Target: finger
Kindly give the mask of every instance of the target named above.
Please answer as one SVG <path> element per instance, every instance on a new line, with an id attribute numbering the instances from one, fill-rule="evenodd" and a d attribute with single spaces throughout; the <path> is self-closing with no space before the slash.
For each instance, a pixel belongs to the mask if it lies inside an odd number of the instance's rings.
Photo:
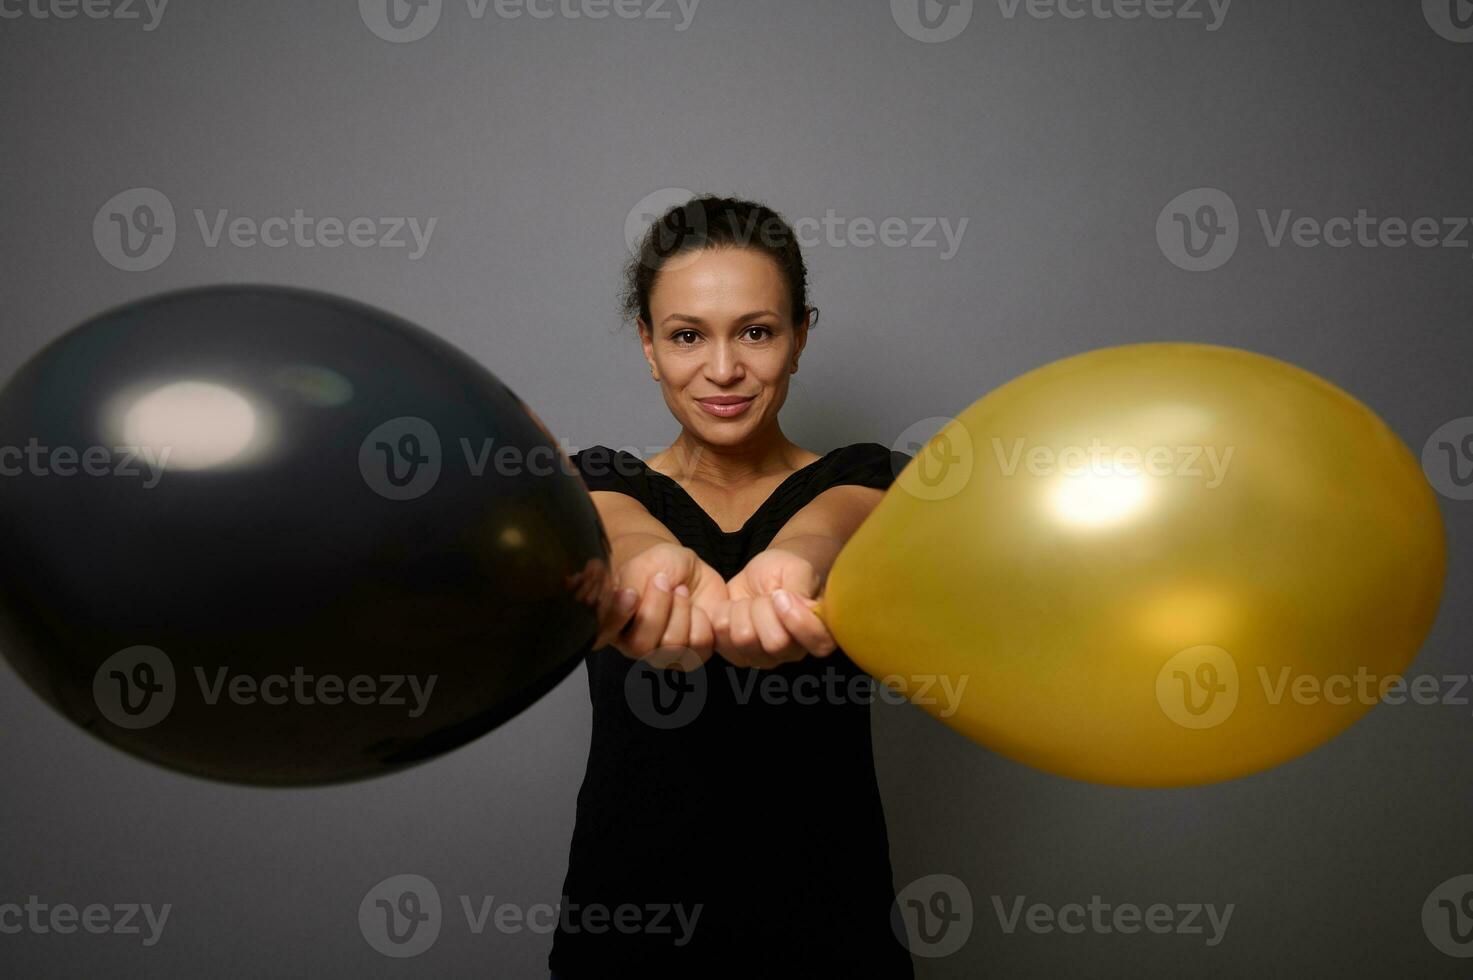
<path id="1" fill-rule="evenodd" d="M 800 646 L 815 656 L 824 657 L 832 653 L 838 645 L 826 625 L 813 611 L 812 601 L 778 589 L 772 596 L 773 605 L 789 634 Z"/>
<path id="2" fill-rule="evenodd" d="M 730 610 L 733 603 L 730 599 L 719 599 L 721 600 L 701 601 L 697 605 L 705 611 L 710 622 L 714 634 L 719 638 L 728 632 L 730 623 Z"/>
<path id="3" fill-rule="evenodd" d="M 752 628 L 747 600 L 736 600 L 728 604 L 724 624 L 717 636 L 717 649 L 727 660 L 738 666 L 749 667 L 755 666 L 750 655 L 755 644 L 755 634 Z"/>
<path id="4" fill-rule="evenodd" d="M 652 579 L 650 585 L 642 594 L 626 644 L 635 656 L 644 656 L 656 648 L 665 631 L 674 597 L 668 575 L 660 571 Z"/>
<path id="5" fill-rule="evenodd" d="M 733 604 L 732 638 L 734 647 L 747 666 L 762 669 L 769 669 L 777 665 L 778 661 L 766 652 L 763 648 L 754 614 L 759 599 L 748 599 Z"/>
<path id="6" fill-rule="evenodd" d="M 688 588 L 683 583 L 674 590 L 669 618 L 660 640 L 660 647 L 684 647 L 688 645 L 691 621 L 691 609 L 692 605 Z"/>
<path id="7" fill-rule="evenodd" d="M 714 648 L 714 630 L 708 615 L 700 606 L 693 606 L 692 610 L 689 647 L 701 658 L 703 662 L 709 658 Z"/>
<path id="8" fill-rule="evenodd" d="M 762 650 L 770 657 L 780 662 L 786 662 L 801 659 L 807 652 L 795 643 L 780 619 L 770 596 L 765 596 L 753 603 L 752 616 Z"/>
<path id="9" fill-rule="evenodd" d="M 601 617 L 600 648 L 614 643 L 630 621 L 638 604 L 639 597 L 637 592 L 628 587 L 616 590 L 610 590 L 609 600 Z"/>

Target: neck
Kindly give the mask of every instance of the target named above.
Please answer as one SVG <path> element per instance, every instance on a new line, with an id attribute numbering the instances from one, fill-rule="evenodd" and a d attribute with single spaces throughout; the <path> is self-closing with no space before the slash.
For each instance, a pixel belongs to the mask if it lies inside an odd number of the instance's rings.
<path id="1" fill-rule="evenodd" d="M 689 430 L 684 428 L 673 444 L 657 456 L 668 474 L 681 483 L 700 481 L 724 487 L 738 486 L 773 473 L 789 471 L 797 467 L 802 450 L 788 439 L 774 419 L 772 424 L 738 445 L 716 445 L 700 439 Z"/>

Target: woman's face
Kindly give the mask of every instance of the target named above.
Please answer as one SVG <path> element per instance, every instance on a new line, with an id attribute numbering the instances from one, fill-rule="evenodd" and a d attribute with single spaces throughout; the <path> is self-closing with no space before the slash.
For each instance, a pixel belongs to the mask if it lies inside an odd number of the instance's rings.
<path id="1" fill-rule="evenodd" d="M 737 446 L 772 422 L 785 400 L 790 378 L 806 340 L 807 322 L 793 324 L 789 294 L 777 264 L 762 252 L 744 248 L 707 248 L 667 264 L 657 277 L 650 295 L 651 323 L 640 326 L 644 352 L 670 411 L 684 427 L 707 444 Z"/>

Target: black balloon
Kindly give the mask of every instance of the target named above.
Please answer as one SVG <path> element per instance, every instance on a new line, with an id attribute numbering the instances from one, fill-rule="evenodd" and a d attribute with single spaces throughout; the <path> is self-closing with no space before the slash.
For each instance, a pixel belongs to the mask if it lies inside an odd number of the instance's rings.
<path id="1" fill-rule="evenodd" d="M 596 635 L 594 601 L 607 567 L 607 545 L 590 497 L 545 428 L 495 376 L 449 344 L 389 314 L 327 295 L 283 288 L 217 287 L 167 294 L 112 310 L 67 333 L 22 366 L 0 395 L 0 646 L 23 679 L 65 716 L 111 744 L 153 762 L 201 776 L 250 784 L 303 785 L 368 777 L 443 753 L 487 732 L 540 697 L 575 666 Z"/>

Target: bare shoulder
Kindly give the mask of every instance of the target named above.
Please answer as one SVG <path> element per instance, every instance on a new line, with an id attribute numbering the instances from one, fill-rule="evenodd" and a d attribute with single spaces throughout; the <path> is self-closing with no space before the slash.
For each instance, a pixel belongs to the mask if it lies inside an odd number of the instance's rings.
<path id="1" fill-rule="evenodd" d="M 794 467 L 794 472 L 811 465 L 825 458 L 821 455 L 806 449 L 802 449 Z"/>
<path id="2" fill-rule="evenodd" d="M 839 532 L 839 536 L 845 538 L 856 528 L 883 499 L 885 492 L 871 487 L 849 484 L 831 486 L 820 492 L 797 512 L 789 523 L 815 533 L 830 533 Z"/>

